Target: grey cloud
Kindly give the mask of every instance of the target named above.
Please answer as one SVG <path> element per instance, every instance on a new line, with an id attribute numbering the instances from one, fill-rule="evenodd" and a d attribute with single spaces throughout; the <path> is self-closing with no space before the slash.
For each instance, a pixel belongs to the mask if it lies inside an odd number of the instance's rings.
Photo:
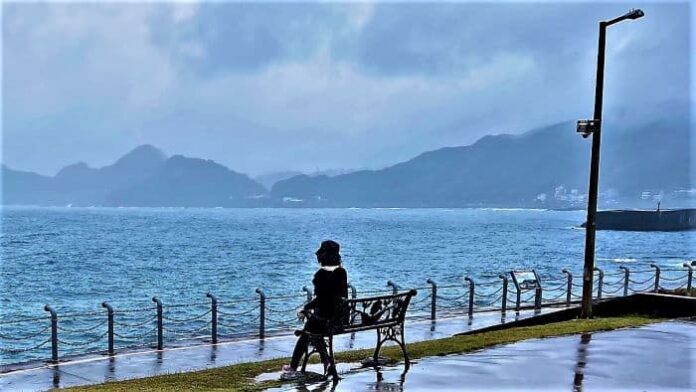
<path id="1" fill-rule="evenodd" d="M 380 4 L 375 6 L 352 4 L 240 4 L 208 2 L 177 16 L 176 4 L 93 4 L 83 8 L 65 4 L 3 5 L 4 93 L 3 160 L 11 166 L 54 174 L 62 165 L 82 160 L 96 166 L 106 164 L 136 144 L 151 143 L 172 152 L 214 159 L 237 170 L 255 173 L 274 170 L 343 167 L 377 167 L 403 160 L 428 149 L 468 143 L 489 132 L 520 132 L 533 127 L 586 116 L 591 113 L 595 72 L 597 20 L 625 13 L 627 4 L 532 4 L 488 3 Z M 608 113 L 644 113 L 657 102 L 689 99 L 689 20 L 687 4 L 643 4 L 645 19 L 612 27 L 608 45 L 606 107 Z"/>

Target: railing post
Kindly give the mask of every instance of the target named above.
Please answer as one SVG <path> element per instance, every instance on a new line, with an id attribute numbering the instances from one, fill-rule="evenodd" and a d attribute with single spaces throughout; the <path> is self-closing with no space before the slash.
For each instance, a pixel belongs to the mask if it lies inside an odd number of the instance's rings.
<path id="1" fill-rule="evenodd" d="M 351 298 L 353 299 L 357 298 L 357 291 L 355 287 L 352 284 L 348 283 L 348 288 L 350 289 L 351 293 Z"/>
<path id="2" fill-rule="evenodd" d="M 162 303 L 160 299 L 156 296 L 152 297 L 152 301 L 156 303 L 157 315 L 157 350 L 163 350 L 163 314 Z"/>
<path id="3" fill-rule="evenodd" d="M 265 336 L 265 305 L 266 297 L 262 289 L 258 288 L 254 291 L 259 295 L 259 309 L 260 313 L 259 324 L 259 338 L 264 340 Z"/>
<path id="4" fill-rule="evenodd" d="M 469 283 L 469 298 L 468 305 L 469 303 L 468 315 L 470 318 L 473 317 L 474 300 L 475 290 L 475 284 L 473 280 L 469 277 L 467 277 L 469 276 L 465 277 L 465 281 Z"/>
<path id="5" fill-rule="evenodd" d="M 599 268 L 594 266 L 593 270 L 598 272 L 599 273 L 598 280 L 598 284 L 597 289 L 598 287 L 598 292 L 597 299 L 600 300 L 602 299 L 603 286 L 604 272 Z"/>
<path id="6" fill-rule="evenodd" d="M 515 286 L 516 290 L 516 304 L 515 309 L 516 313 L 519 313 L 521 305 L 521 291 L 519 283 L 515 275 L 514 271 L 510 271 L 510 275 Z"/>
<path id="7" fill-rule="evenodd" d="M 504 316 L 506 312 L 507 303 L 508 281 L 507 277 L 503 274 L 499 274 L 499 278 L 502 279 L 502 284 L 503 286 L 502 291 L 502 295 L 501 312 Z"/>
<path id="8" fill-rule="evenodd" d="M 399 287 L 397 284 L 390 280 L 388 280 L 387 285 L 388 287 L 392 287 L 392 290 L 393 294 L 397 294 L 399 289 Z"/>
<path id="9" fill-rule="evenodd" d="M 211 340 L 214 345 L 218 342 L 218 316 L 217 312 L 218 308 L 218 301 L 215 295 L 211 293 L 207 293 L 205 296 L 211 299 Z"/>
<path id="10" fill-rule="evenodd" d="M 566 269 L 562 269 L 562 273 L 566 274 L 567 278 L 566 295 L 566 305 L 568 308 L 571 304 L 572 300 L 572 296 L 573 276 L 571 272 Z"/>
<path id="11" fill-rule="evenodd" d="M 660 267 L 653 263 L 652 264 L 651 262 L 650 267 L 655 268 L 655 275 L 654 292 L 658 292 L 659 290 L 660 271 Z"/>
<path id="12" fill-rule="evenodd" d="M 57 313 L 50 305 L 46 304 L 44 308 L 45 311 L 50 312 L 51 320 L 51 340 L 52 358 L 51 363 L 58 363 L 58 337 L 57 335 L 58 331 L 57 327 L 58 323 Z"/>
<path id="13" fill-rule="evenodd" d="M 629 268 L 622 265 L 618 268 L 624 271 L 624 279 L 623 296 L 627 296 L 628 294 L 629 285 L 630 279 L 630 272 Z"/>
<path id="14" fill-rule="evenodd" d="M 543 289 L 542 282 L 538 274 L 535 270 L 532 270 L 536 280 L 535 297 L 535 310 L 540 310 L 542 306 L 543 294 Z"/>
<path id="15" fill-rule="evenodd" d="M 310 300 L 311 302 L 313 293 L 312 292 L 307 286 L 303 286 L 302 289 L 306 294 L 306 297 L 308 303 Z"/>
<path id="16" fill-rule="evenodd" d="M 431 285 L 432 289 L 431 290 L 431 314 L 430 319 L 432 320 L 436 320 L 437 295 L 437 284 L 432 279 L 428 278 L 426 282 Z"/>
<path id="17" fill-rule="evenodd" d="M 692 282 L 693 272 L 693 268 L 690 264 L 686 263 L 682 265 L 688 269 L 687 282 L 687 295 L 690 296 L 691 294 Z"/>
<path id="18" fill-rule="evenodd" d="M 355 287 L 350 283 L 348 283 L 348 287 L 350 290 L 352 299 L 356 299 L 357 297 L 357 291 Z M 350 336 L 351 341 L 355 339 L 355 332 L 352 332 Z"/>
<path id="19" fill-rule="evenodd" d="M 114 354 L 114 311 L 112 306 L 106 302 L 103 302 L 101 306 L 107 309 L 107 328 L 108 350 L 108 355 L 113 356 Z"/>

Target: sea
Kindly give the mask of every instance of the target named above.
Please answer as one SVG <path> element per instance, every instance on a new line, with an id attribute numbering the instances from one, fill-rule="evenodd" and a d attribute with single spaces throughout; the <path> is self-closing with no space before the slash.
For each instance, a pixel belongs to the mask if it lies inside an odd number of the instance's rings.
<path id="1" fill-rule="evenodd" d="M 340 243 L 343 260 L 351 284 L 360 292 L 385 290 L 390 280 L 402 287 L 424 287 L 428 278 L 442 285 L 463 285 L 465 275 L 479 281 L 489 281 L 510 270 L 535 270 L 543 277 L 562 277 L 561 269 L 567 269 L 578 276 L 582 273 L 585 231 L 578 226 L 584 222 L 586 212 L 493 208 L 444 209 L 364 208 L 317 209 L 137 208 L 2 207 L 0 281 L 0 321 L 45 316 L 44 305 L 49 304 L 60 314 L 104 311 L 100 304 L 105 300 L 117 309 L 153 307 L 152 297 L 157 296 L 165 305 L 208 301 L 205 293 L 212 293 L 221 300 L 239 298 L 258 299 L 255 289 L 260 288 L 268 296 L 303 296 L 302 286 L 311 287 L 312 275 L 318 267 L 314 253 L 322 240 L 331 239 Z M 596 242 L 596 266 L 614 274 L 622 264 L 634 270 L 648 270 L 651 263 L 668 268 L 681 268 L 683 263 L 696 259 L 696 232 L 638 232 L 598 231 Z"/>

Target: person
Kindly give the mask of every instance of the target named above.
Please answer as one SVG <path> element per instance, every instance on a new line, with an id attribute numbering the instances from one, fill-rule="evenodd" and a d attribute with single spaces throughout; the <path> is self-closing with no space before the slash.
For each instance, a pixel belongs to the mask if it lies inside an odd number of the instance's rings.
<path id="1" fill-rule="evenodd" d="M 348 285 L 347 272 L 342 266 L 342 262 L 340 254 L 340 246 L 336 241 L 327 240 L 322 242 L 315 254 L 320 267 L 315 273 L 312 281 L 314 288 L 314 296 L 298 313 L 299 320 L 306 320 L 303 331 L 314 333 L 322 333 L 326 331 L 328 321 L 333 318 L 341 301 L 348 296 Z M 309 340 L 308 336 L 299 331 L 299 337 L 295 346 L 290 364 L 283 366 L 282 370 L 286 373 L 292 373 L 296 372 L 302 357 L 308 348 Z M 322 358 L 322 362 L 326 364 L 326 358 Z M 320 350 L 322 356 L 324 350 Z"/>

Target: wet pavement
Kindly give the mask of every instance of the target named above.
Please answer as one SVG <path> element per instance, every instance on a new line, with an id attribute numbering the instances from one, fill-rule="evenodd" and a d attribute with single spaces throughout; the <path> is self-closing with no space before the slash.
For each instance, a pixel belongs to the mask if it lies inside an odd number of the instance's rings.
<path id="1" fill-rule="evenodd" d="M 507 391 L 534 390 L 571 391 L 696 391 L 696 323 L 683 321 L 669 321 L 637 328 L 552 338 L 529 340 L 467 354 L 424 358 L 414 362 L 406 374 L 402 364 L 378 369 L 362 368 L 357 364 L 344 365 L 340 370 L 342 378 L 336 385 L 329 381 L 296 382 L 267 391 L 400 391 L 415 392 L 419 391 L 486 390 Z M 279 374 L 265 374 L 260 379 L 277 379 Z M 318 371 L 315 365 L 310 370 Z"/>
<path id="2" fill-rule="evenodd" d="M 262 341 L 256 339 L 220 343 L 216 345 L 201 345 L 167 349 L 160 351 L 135 352 L 116 355 L 112 357 L 97 355 L 55 365 L 45 364 L 32 368 L 9 371 L 6 367 L 0 375 L 0 390 L 25 391 L 39 391 L 54 388 L 102 383 L 106 381 L 131 379 L 176 372 L 198 370 L 229 365 L 237 363 L 263 360 L 290 356 L 296 338 L 292 335 L 268 338 Z M 475 313 L 472 319 L 465 316 L 439 319 L 434 324 L 430 321 L 406 321 L 406 337 L 407 343 L 451 336 L 456 333 L 502 323 L 501 314 L 497 312 Z M 334 344 L 337 351 L 375 347 L 375 331 L 365 331 L 357 334 L 351 339 L 350 335 L 343 335 L 336 339 Z M 518 318 L 527 318 L 534 315 L 533 311 L 520 311 Z M 515 321 L 514 312 L 509 312 L 505 322 Z M 554 312 L 554 308 L 544 308 L 542 313 Z"/>

